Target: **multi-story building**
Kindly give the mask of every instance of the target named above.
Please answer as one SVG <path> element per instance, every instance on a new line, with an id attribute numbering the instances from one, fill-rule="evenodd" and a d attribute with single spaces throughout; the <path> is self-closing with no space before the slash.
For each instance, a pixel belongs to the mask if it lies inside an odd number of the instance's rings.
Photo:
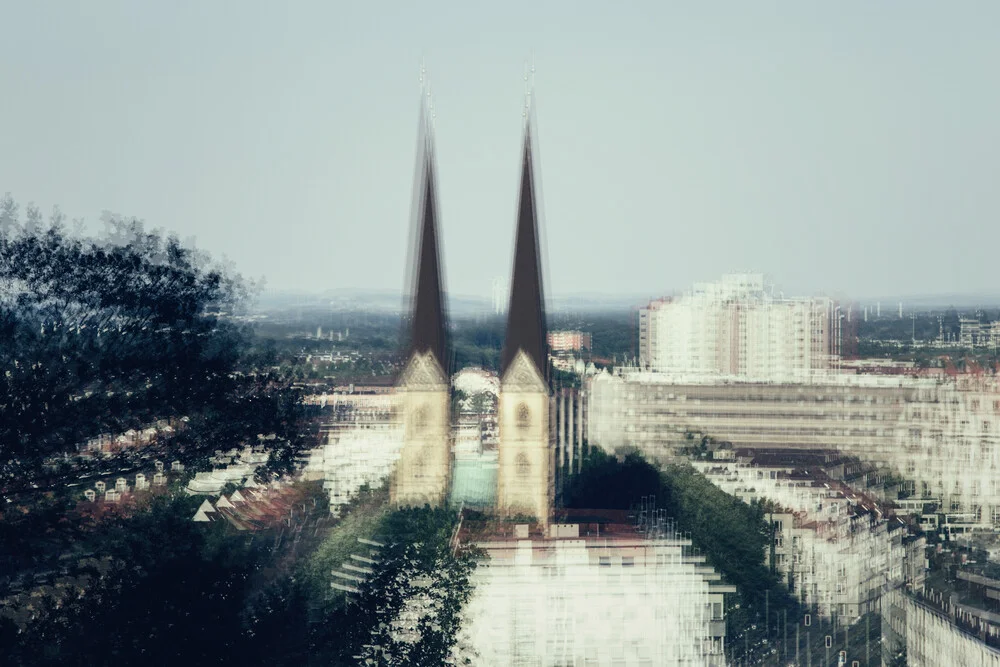
<path id="1" fill-rule="evenodd" d="M 639 313 L 639 366 L 645 370 L 667 373 L 725 375 L 764 379 L 805 376 L 833 367 L 840 354 L 840 308 L 829 298 L 787 298 L 777 295 L 761 274 L 733 274 L 724 276 L 719 282 L 700 284 L 681 296 L 653 301 Z"/>
<path id="2" fill-rule="evenodd" d="M 550 352 L 556 353 L 561 352 L 579 352 L 591 349 L 591 342 L 592 338 L 591 334 L 579 331 L 553 331 L 548 333 L 548 341 Z"/>
<path id="3" fill-rule="evenodd" d="M 984 326 L 977 318 L 968 318 L 962 317 L 959 321 L 960 332 L 959 337 L 960 344 L 967 347 L 976 347 L 985 345 L 989 329 L 988 325 Z"/>
<path id="4" fill-rule="evenodd" d="M 342 508 L 352 501 L 363 486 L 378 487 L 390 478 L 399 459 L 404 439 L 402 429 L 398 424 L 384 423 L 357 424 L 329 434 L 326 444 L 311 451 L 304 473 L 306 479 L 323 479 L 323 488 L 329 493 L 331 514 L 339 516 Z"/>
<path id="5" fill-rule="evenodd" d="M 621 512 L 588 512 L 586 517 L 560 516 L 544 530 L 541 525 L 463 521 L 458 540 L 476 545 L 487 555 L 473 576 L 475 591 L 464 612 L 464 632 L 477 655 L 475 664 L 492 665 L 608 664 L 650 667 L 664 665 L 724 665 L 725 644 L 724 593 L 735 593 L 735 587 L 718 584 L 720 576 L 690 549 L 690 541 L 668 531 L 638 531 Z"/>
<path id="6" fill-rule="evenodd" d="M 493 279 L 492 284 L 492 304 L 495 316 L 505 313 L 509 296 L 509 285 L 506 277 L 498 276 Z"/>
<path id="7" fill-rule="evenodd" d="M 849 624 L 864 614 L 878 611 L 882 595 L 901 583 L 903 576 L 905 530 L 901 522 L 893 518 L 873 500 L 828 477 L 819 468 L 796 472 L 740 463 L 697 462 L 693 464 L 720 489 L 745 501 L 767 500 L 775 510 L 767 516 L 774 525 L 774 556 L 776 569 L 786 577 L 792 591 L 802 603 L 821 616 Z"/>
<path id="8" fill-rule="evenodd" d="M 909 592 L 902 586 L 887 594 L 883 614 L 883 644 L 889 653 L 897 654 L 905 648 L 907 664 L 916 667 L 935 667 L 939 665 L 973 665 L 987 667 L 1000 667 L 1000 615 L 967 606 L 949 598 L 926 594 L 916 590 Z"/>
<path id="9" fill-rule="evenodd" d="M 799 382 L 756 382 L 741 378 L 678 377 L 661 374 L 624 371 L 616 375 L 601 373 L 590 379 L 587 388 L 587 441 L 611 451 L 623 446 L 635 446 L 654 457 L 669 456 L 683 440 L 685 432 L 697 432 L 739 446 L 837 450 L 891 468 L 914 484 L 915 496 L 939 498 L 944 512 L 964 512 L 982 526 L 1000 525 L 1000 387 L 995 379 L 960 378 L 953 379 L 831 374 Z"/>

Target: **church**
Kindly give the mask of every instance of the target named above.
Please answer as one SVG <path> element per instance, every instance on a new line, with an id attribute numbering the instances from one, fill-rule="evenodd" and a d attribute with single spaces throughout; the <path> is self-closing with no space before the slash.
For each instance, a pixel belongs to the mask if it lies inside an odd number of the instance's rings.
<path id="1" fill-rule="evenodd" d="M 531 112 L 526 107 L 512 279 L 505 340 L 501 356 L 497 417 L 499 433 L 495 508 L 500 515 L 529 517 L 547 525 L 553 512 L 555 451 L 552 440 L 556 429 L 550 415 L 552 405 L 538 229 L 538 206 Z M 452 466 L 451 364 L 438 237 L 435 154 L 432 127 L 422 104 L 415 199 L 415 264 L 409 346 L 397 385 L 399 415 L 403 437 L 400 456 L 391 485 L 391 500 L 396 507 L 445 504 L 449 496 Z"/>
<path id="2" fill-rule="evenodd" d="M 582 463 L 583 402 L 579 392 L 553 391 L 549 364 L 539 239 L 538 167 L 532 107 L 525 108 L 512 272 L 505 338 L 500 358 L 496 412 L 497 442 L 495 478 L 487 477 L 496 487 L 488 507 L 462 511 L 453 544 L 475 544 L 486 556 L 474 575 L 474 592 L 463 615 L 463 633 L 481 665 L 723 665 L 725 648 L 724 595 L 734 592 L 691 546 L 652 502 L 639 512 L 558 509 L 556 487 Z M 395 507 L 455 504 L 455 472 L 459 470 L 451 398 L 453 374 L 441 270 L 433 131 L 426 110 L 422 107 L 414 211 L 414 272 L 408 348 L 396 388 L 401 447 L 390 485 L 390 500 Z"/>

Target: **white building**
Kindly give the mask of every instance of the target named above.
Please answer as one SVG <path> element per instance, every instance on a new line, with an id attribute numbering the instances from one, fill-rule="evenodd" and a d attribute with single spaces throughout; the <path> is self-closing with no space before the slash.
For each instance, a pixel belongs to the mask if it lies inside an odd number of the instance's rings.
<path id="1" fill-rule="evenodd" d="M 942 665 L 950 665 L 958 667 L 1000 667 L 1000 649 L 994 647 L 1000 645 L 1000 632 L 996 626 L 983 623 L 981 631 L 988 636 L 979 637 L 968 627 L 963 628 L 955 619 L 962 611 L 953 609 L 948 605 L 933 605 L 898 590 L 894 592 L 894 608 L 903 611 L 892 619 L 899 625 L 894 628 L 895 634 L 905 636 L 907 664 L 912 667 L 936 667 Z"/>
<path id="2" fill-rule="evenodd" d="M 327 444 L 311 451 L 304 473 L 305 477 L 323 479 L 323 488 L 329 492 L 331 513 L 338 517 L 342 508 L 354 499 L 362 486 L 377 487 L 389 478 L 399 458 L 403 440 L 401 427 L 397 425 L 376 423 L 356 426 L 329 434 Z"/>
<path id="3" fill-rule="evenodd" d="M 995 379 L 953 379 L 833 374 L 786 382 L 760 382 L 738 377 L 675 376 L 658 373 L 625 372 L 615 375 L 600 373 L 586 385 L 588 442 L 611 451 L 623 446 L 635 446 L 654 459 L 669 455 L 683 440 L 685 431 L 702 433 L 740 447 L 831 449 L 890 467 L 913 484 L 915 497 L 940 499 L 944 511 L 970 514 L 981 527 L 1000 525 L 1000 387 Z"/>
<path id="4" fill-rule="evenodd" d="M 493 279 L 492 286 L 492 304 L 495 315 L 500 315 L 506 312 L 507 304 L 509 297 L 509 283 L 507 277 L 499 276 Z"/>
<path id="5" fill-rule="evenodd" d="M 692 464 L 720 489 L 747 502 L 757 499 L 766 499 L 776 504 L 781 510 L 767 516 L 775 525 L 774 551 L 776 569 L 783 574 L 800 602 L 814 609 L 821 617 L 849 624 L 867 612 L 879 612 L 881 596 L 903 582 L 905 549 L 902 542 L 906 532 L 900 521 L 886 517 L 871 500 L 855 494 L 831 480 L 817 482 L 814 475 L 789 475 L 783 471 L 730 462 L 723 466 L 715 462 L 696 462 Z"/>
<path id="6" fill-rule="evenodd" d="M 486 534 L 465 535 L 464 543 L 470 541 L 486 551 L 488 557 L 473 574 L 474 592 L 464 611 L 463 635 L 469 636 L 477 665 L 517 666 L 526 665 L 614 665 L 618 666 L 724 665 L 725 633 L 723 594 L 736 588 L 718 584 L 719 575 L 689 552 L 690 542 L 668 533 L 651 539 L 637 534 L 633 527 L 578 523 L 552 523 L 546 535 L 535 530 L 537 526 L 505 524 Z"/>
<path id="7" fill-rule="evenodd" d="M 829 298 L 786 298 L 776 294 L 761 274 L 730 274 L 715 283 L 696 284 L 692 290 L 678 297 L 656 300 L 640 311 L 639 328 L 640 368 L 657 372 L 688 374 L 720 374 L 765 379 L 805 376 L 832 367 L 839 355 L 839 310 Z"/>

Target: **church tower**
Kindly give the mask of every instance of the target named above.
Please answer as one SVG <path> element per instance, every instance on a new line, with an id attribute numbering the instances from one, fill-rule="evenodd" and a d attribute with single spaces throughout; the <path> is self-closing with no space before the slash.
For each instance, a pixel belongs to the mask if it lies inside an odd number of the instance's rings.
<path id="1" fill-rule="evenodd" d="M 414 205 L 414 223 L 415 267 L 408 351 L 404 368 L 397 382 L 399 414 L 403 429 L 403 445 L 391 486 L 391 502 L 398 507 L 445 504 L 449 488 L 451 444 L 450 395 L 450 359 L 442 285 L 437 228 L 437 206 L 433 143 L 433 129 L 422 101 Z"/>
<path id="2" fill-rule="evenodd" d="M 501 357 L 498 412 L 499 430 L 498 510 L 507 516 L 528 515 L 547 525 L 553 502 L 553 451 L 550 445 L 550 395 L 546 325 L 543 301 L 541 262 L 538 236 L 537 193 L 533 161 L 531 115 L 526 116 L 513 271 L 505 341 Z"/>

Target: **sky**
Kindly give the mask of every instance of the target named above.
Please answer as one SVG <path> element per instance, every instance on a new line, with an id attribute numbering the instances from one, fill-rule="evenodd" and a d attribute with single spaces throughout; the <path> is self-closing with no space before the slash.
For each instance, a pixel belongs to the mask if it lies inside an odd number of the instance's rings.
<path id="1" fill-rule="evenodd" d="M 177 0 L 171 2 L 0 0 L 0 193 L 84 219 L 95 233 L 103 210 L 136 217 L 180 235 L 274 289 L 399 288 L 403 287 L 417 138 L 420 61 L 426 64 L 436 116 L 441 243 L 449 292 L 489 296 L 494 278 L 511 272 L 526 62 L 532 53 L 549 293 L 669 294 L 732 271 L 764 271 L 788 294 L 868 298 L 891 295 L 995 292 L 996 249 L 1000 240 L 1000 2 L 980 2 L 621 2 L 342 2 L 327 0 L 277 2 Z"/>

